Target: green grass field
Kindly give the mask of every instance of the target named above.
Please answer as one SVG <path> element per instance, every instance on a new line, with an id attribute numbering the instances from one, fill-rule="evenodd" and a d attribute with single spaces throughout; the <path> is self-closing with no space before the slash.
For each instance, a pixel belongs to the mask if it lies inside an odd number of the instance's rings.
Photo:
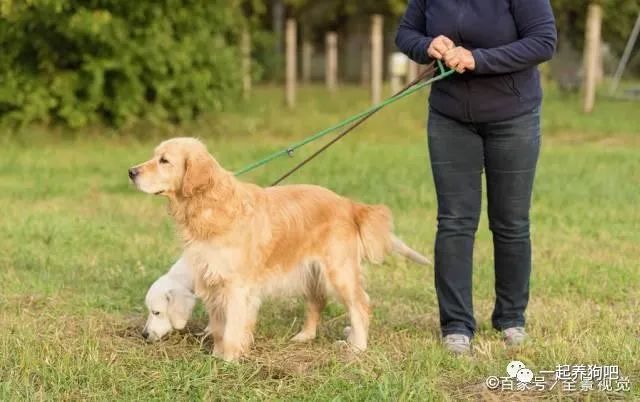
<path id="1" fill-rule="evenodd" d="M 492 247 L 485 215 L 482 219 L 475 251 L 474 300 L 479 327 L 472 357 L 454 358 L 441 350 L 432 270 L 391 257 L 384 265 L 368 267 L 366 275 L 374 312 L 368 352 L 356 357 L 346 355 L 334 345 L 348 319 L 341 305 L 331 303 L 325 312 L 319 339 L 308 345 L 293 345 L 287 341 L 301 326 L 303 302 L 270 301 L 261 310 L 254 349 L 240 364 L 228 364 L 211 357 L 208 344 L 193 335 L 206 326 L 205 312 L 198 308 L 188 329 L 156 344 L 146 344 L 139 335 L 146 316 L 143 301 L 148 286 L 173 264 L 181 250 L 163 199 L 139 193 L 128 183 L 126 168 L 147 158 L 158 139 L 176 135 L 196 135 L 205 140 L 211 152 L 228 168 L 233 170 L 368 106 L 365 91 L 345 87 L 332 96 L 317 88 L 301 90 L 296 111 L 283 110 L 280 90 L 260 87 L 247 104 L 225 114 L 210 116 L 186 127 L 159 130 L 142 126 L 127 126 L 121 133 L 99 128 L 77 133 L 35 128 L 0 138 L 0 400 L 189 400 L 198 399 L 393 400 L 530 399 L 541 396 L 553 399 L 640 399 L 640 117 L 638 104 L 603 101 L 594 115 L 582 116 L 577 98 L 551 93 L 544 105 L 543 149 L 536 183 L 533 212 L 534 267 L 528 325 L 532 343 L 507 350 L 489 322 L 493 299 Z M 361 201 L 389 204 L 395 215 L 397 232 L 413 246 L 431 256 L 436 224 L 435 197 L 428 163 L 424 127 L 425 94 L 418 94 L 390 107 L 289 181 L 319 184 Z M 506 363 L 517 358 L 534 371 L 554 370 L 558 364 L 615 365 L 631 380 L 631 392 L 562 392 L 560 384 L 553 391 L 534 393 L 488 391 L 483 385 L 487 376 L 504 376 Z M 245 177 L 266 185 L 294 163 L 285 158 Z M 310 150 L 295 155 L 296 162 Z"/>

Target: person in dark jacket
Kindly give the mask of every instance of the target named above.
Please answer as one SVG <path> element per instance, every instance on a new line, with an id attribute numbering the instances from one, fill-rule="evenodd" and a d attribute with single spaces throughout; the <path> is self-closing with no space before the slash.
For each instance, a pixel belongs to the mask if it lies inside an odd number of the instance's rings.
<path id="1" fill-rule="evenodd" d="M 441 330 L 445 346 L 454 353 L 467 353 L 476 327 L 472 304 L 472 270 L 473 246 L 481 208 L 483 170 L 486 175 L 489 227 L 493 233 L 496 301 L 492 316 L 492 326 L 502 332 L 507 344 L 520 344 L 527 338 L 524 315 L 528 303 L 531 266 L 531 250 L 529 214 L 534 177 L 540 146 L 540 110 L 542 91 L 537 65 L 550 59 L 554 53 L 557 37 L 555 21 L 549 0 L 410 0 L 397 32 L 396 44 L 400 50 L 416 62 L 423 65 L 437 58 L 459 73 L 434 84 L 429 99 L 428 144 L 438 204 L 438 226 L 435 245 L 435 283 L 439 306 Z"/>

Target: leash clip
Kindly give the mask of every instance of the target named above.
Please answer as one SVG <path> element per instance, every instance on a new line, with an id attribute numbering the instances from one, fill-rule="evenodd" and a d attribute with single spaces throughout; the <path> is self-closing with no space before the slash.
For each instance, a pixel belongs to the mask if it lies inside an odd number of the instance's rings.
<path id="1" fill-rule="evenodd" d="M 293 157 L 294 151 L 294 149 L 292 148 L 287 148 L 286 150 L 287 154 L 289 157 Z"/>

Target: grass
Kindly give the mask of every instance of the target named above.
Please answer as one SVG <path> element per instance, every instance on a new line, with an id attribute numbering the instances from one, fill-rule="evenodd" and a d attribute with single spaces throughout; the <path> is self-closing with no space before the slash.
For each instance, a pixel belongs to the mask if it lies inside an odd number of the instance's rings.
<path id="1" fill-rule="evenodd" d="M 366 94 L 358 88 L 344 88 L 332 96 L 317 88 L 301 90 L 299 107 L 289 113 L 282 108 L 280 90 L 260 87 L 245 106 L 221 115 L 210 116 L 191 126 L 144 133 L 142 126 L 125 128 L 139 135 L 122 138 L 106 129 L 72 133 L 33 128 L 1 139 L 0 198 L 0 400 L 147 400 L 235 399 L 390 400 L 530 399 L 541 395 L 553 399 L 640 399 L 640 196 L 640 121 L 637 104 L 603 101 L 594 115 L 582 116 L 577 99 L 550 92 L 544 107 L 544 143 L 536 184 L 533 212 L 534 269 L 527 327 L 534 341 L 516 349 L 506 349 L 489 322 L 493 299 L 492 248 L 485 215 L 477 236 L 474 278 L 474 300 L 479 327 L 473 356 L 460 359 L 448 355 L 439 347 L 438 314 L 431 271 L 395 258 L 367 270 L 367 286 L 374 308 L 369 351 L 359 357 L 347 356 L 334 346 L 348 318 L 338 304 L 328 306 L 318 341 L 302 346 L 287 342 L 300 326 L 303 315 L 302 302 L 268 301 L 261 311 L 255 346 L 241 364 L 229 364 L 216 360 L 195 333 L 207 324 L 203 309 L 198 309 L 188 329 L 157 344 L 147 345 L 138 334 L 145 318 L 143 298 L 148 286 L 175 261 L 181 250 L 162 198 L 137 193 L 127 182 L 126 168 L 148 157 L 158 138 L 176 134 L 194 134 L 206 140 L 217 159 L 232 170 L 367 106 Z M 428 165 L 424 132 L 424 95 L 417 95 L 387 109 L 289 181 L 319 183 L 347 196 L 369 202 L 384 202 L 394 210 L 398 233 L 410 244 L 430 255 L 435 232 L 435 197 Z M 482 385 L 489 375 L 503 376 L 507 362 L 518 358 L 535 371 L 554 370 L 557 364 L 618 365 L 631 382 L 631 392 L 548 393 L 504 393 L 488 391 Z M 265 185 L 293 164 L 284 158 L 245 177 Z M 295 156 L 298 161 L 309 149 Z"/>

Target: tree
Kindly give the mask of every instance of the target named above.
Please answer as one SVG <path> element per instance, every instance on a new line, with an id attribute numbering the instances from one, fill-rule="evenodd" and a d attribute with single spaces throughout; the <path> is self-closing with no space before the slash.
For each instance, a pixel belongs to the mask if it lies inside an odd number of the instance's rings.
<path id="1" fill-rule="evenodd" d="M 611 45 L 614 51 L 619 54 L 623 51 L 627 39 L 640 10 L 640 2 L 627 0 L 600 0 L 599 2 L 603 8 L 603 40 Z M 552 4 L 556 16 L 558 29 L 561 38 L 568 40 L 572 47 L 581 50 L 583 46 L 586 15 L 589 3 L 589 1 L 581 0 L 553 0 Z"/>
<path id="2" fill-rule="evenodd" d="M 0 11 L 0 119 L 21 122 L 55 120 L 77 127 L 100 121 L 117 125 L 140 118 L 162 121 L 170 120 L 177 121 L 190 119 L 202 112 L 220 109 L 224 100 L 232 99 L 240 93 L 237 40 L 243 21 L 239 0 L 213 0 L 202 2 L 183 0 L 163 0 L 155 2 L 120 0 L 5 0 Z"/>

